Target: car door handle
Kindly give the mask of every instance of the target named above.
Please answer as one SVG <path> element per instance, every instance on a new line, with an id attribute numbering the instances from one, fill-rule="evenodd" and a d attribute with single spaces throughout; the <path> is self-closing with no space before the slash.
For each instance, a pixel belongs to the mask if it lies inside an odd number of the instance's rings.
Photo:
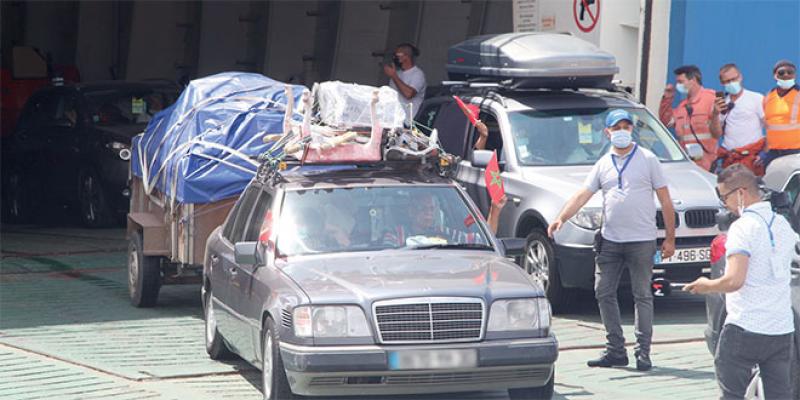
<path id="1" fill-rule="evenodd" d="M 521 199 L 517 197 L 511 197 L 511 201 L 513 202 L 515 206 L 517 206 L 521 203 Z"/>
<path id="2" fill-rule="evenodd" d="M 229 275 L 232 277 L 230 278 L 235 278 L 238 274 L 238 269 L 235 267 L 231 267 L 229 270 Z"/>
<path id="3" fill-rule="evenodd" d="M 219 257 L 217 255 L 213 254 L 210 257 L 210 258 L 212 265 L 216 265 L 219 261 Z"/>

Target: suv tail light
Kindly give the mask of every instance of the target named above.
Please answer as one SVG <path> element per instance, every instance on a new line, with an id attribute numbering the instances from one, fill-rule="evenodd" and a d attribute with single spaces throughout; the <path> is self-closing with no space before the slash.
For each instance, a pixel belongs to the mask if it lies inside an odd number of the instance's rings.
<path id="1" fill-rule="evenodd" d="M 723 233 L 716 236 L 713 240 L 711 244 L 711 263 L 715 263 L 725 256 L 726 250 L 725 244 L 726 244 L 727 235 Z"/>

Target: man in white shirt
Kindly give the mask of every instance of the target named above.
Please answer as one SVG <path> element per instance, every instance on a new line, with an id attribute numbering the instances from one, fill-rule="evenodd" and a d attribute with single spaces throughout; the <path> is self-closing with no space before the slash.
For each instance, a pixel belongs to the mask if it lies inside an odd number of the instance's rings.
<path id="1" fill-rule="evenodd" d="M 399 93 L 408 117 L 412 118 L 416 115 L 425 96 L 426 86 L 426 79 L 423 71 L 415 65 L 416 58 L 420 54 L 418 49 L 409 43 L 405 43 L 398 45 L 395 49 L 393 59 L 393 64 L 385 64 L 383 67 L 384 72 L 390 79 L 389 85 Z"/>
<path id="2" fill-rule="evenodd" d="M 793 345 L 794 326 L 791 305 L 791 262 L 798 236 L 784 217 L 774 212 L 769 203 L 761 200 L 757 177 L 748 168 L 736 163 L 722 171 L 718 177 L 718 196 L 727 209 L 739 216 L 728 231 L 725 272 L 721 278 L 710 280 L 702 276 L 683 289 L 695 294 L 725 293 L 727 315 L 717 346 L 715 357 L 715 370 L 723 399 L 742 399 L 752 377 L 753 368 L 758 365 L 767 400 L 791 398 L 791 384 L 790 369 Z"/>
<path id="3" fill-rule="evenodd" d="M 722 169 L 737 162 L 742 164 L 755 171 L 754 163 L 760 150 L 764 144 L 764 124 L 763 95 L 744 89 L 742 85 L 743 77 L 738 67 L 731 63 L 720 67 L 719 79 L 724 89 L 725 97 L 716 97 L 715 107 L 718 111 L 723 133 L 722 140 L 722 147 L 717 154 L 723 159 Z"/>

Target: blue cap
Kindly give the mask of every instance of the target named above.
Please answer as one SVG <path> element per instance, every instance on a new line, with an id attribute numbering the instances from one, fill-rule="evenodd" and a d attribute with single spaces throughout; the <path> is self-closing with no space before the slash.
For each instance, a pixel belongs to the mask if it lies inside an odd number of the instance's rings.
<path id="1" fill-rule="evenodd" d="M 614 109 L 607 114 L 605 122 L 606 127 L 609 128 L 613 126 L 619 122 L 623 120 L 627 120 L 633 124 L 633 119 L 629 112 L 625 110 L 621 109 Z"/>

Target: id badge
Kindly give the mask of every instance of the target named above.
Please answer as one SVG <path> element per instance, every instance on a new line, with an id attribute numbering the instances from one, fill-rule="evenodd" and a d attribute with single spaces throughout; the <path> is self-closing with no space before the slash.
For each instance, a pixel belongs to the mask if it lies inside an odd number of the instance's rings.
<path id="1" fill-rule="evenodd" d="M 627 195 L 626 192 L 618 187 L 614 187 L 610 192 L 611 199 L 615 201 L 616 202 L 622 202 L 626 199 Z"/>

